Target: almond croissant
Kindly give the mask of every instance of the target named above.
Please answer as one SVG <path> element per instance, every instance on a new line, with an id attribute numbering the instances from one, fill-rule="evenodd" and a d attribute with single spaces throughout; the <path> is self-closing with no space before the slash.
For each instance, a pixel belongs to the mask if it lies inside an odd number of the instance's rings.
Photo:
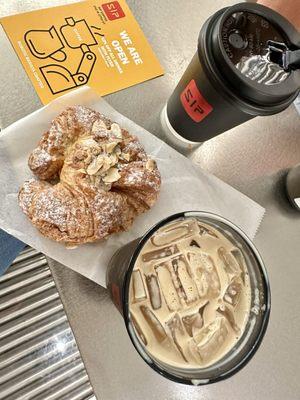
<path id="1" fill-rule="evenodd" d="M 30 180 L 24 183 L 19 193 L 19 205 L 32 222 L 45 237 L 68 244 L 81 244 L 102 239 L 111 234 L 129 229 L 135 217 L 152 207 L 158 197 L 161 181 L 160 174 L 155 162 L 148 157 L 138 139 L 99 113 L 83 106 L 75 106 L 68 108 L 52 121 L 50 129 L 42 137 L 37 147 L 29 156 L 29 167 L 39 180 Z"/>

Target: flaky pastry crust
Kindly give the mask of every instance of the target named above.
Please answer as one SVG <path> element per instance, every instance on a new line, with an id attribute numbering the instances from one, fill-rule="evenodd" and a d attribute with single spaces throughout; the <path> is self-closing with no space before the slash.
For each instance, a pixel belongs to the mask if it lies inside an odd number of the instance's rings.
<path id="1" fill-rule="evenodd" d="M 52 121 L 50 129 L 42 137 L 36 149 L 33 150 L 29 158 L 29 167 L 39 180 L 33 179 L 25 182 L 19 193 L 19 204 L 26 215 L 45 237 L 71 245 L 92 242 L 103 239 L 114 233 L 128 230 L 137 216 L 152 207 L 157 199 L 161 183 L 161 177 L 155 162 L 149 158 L 137 138 L 98 112 L 83 106 L 74 106 L 66 109 Z"/>

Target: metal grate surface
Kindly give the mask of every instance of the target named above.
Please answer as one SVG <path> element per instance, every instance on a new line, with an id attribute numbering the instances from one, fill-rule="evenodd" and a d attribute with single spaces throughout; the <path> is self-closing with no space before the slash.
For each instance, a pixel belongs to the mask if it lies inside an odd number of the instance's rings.
<path id="1" fill-rule="evenodd" d="M 6 274 L 0 278 L 0 400 L 96 400 L 70 326 L 45 257 L 40 253 L 30 248 L 26 248 L 15 261 Z"/>

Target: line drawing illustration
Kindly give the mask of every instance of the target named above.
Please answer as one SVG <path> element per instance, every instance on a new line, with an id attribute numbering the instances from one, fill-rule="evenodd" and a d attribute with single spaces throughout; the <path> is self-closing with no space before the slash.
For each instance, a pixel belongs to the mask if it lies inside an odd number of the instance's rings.
<path id="1" fill-rule="evenodd" d="M 96 55 L 90 51 L 88 46 L 82 44 L 81 49 L 83 53 L 83 57 L 75 74 L 73 74 L 66 68 L 61 65 L 51 64 L 40 67 L 40 70 L 53 95 L 64 91 L 69 90 L 78 86 L 85 85 L 88 81 L 92 72 L 94 65 L 96 61 Z"/>
<path id="2" fill-rule="evenodd" d="M 100 33 L 102 28 L 92 25 L 90 27 L 85 19 L 76 20 L 72 17 L 65 17 L 66 23 L 59 28 L 59 34 L 55 27 L 51 25 L 50 29 L 32 30 L 26 32 L 24 36 L 25 41 L 32 55 L 40 59 L 45 59 L 49 58 L 61 64 L 52 63 L 44 65 L 39 68 L 52 94 L 57 94 L 88 83 L 98 56 L 89 48 L 98 44 L 97 37 L 102 37 L 106 35 Z M 75 73 L 69 70 L 63 63 L 67 58 L 67 54 L 62 50 L 68 48 L 76 51 L 81 50 L 82 56 L 77 69 Z"/>
<path id="3" fill-rule="evenodd" d="M 61 50 L 65 47 L 55 27 L 53 26 L 48 30 L 31 30 L 26 32 L 24 38 L 27 45 L 32 55 L 40 59 L 51 58 L 56 61 L 63 62 L 66 58 L 66 54 Z"/>

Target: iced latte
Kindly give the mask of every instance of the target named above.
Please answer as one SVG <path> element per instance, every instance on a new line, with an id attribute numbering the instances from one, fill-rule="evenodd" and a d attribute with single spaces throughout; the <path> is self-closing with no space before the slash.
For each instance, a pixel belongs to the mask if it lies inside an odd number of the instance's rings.
<path id="1" fill-rule="evenodd" d="M 156 224 L 141 237 L 127 243 L 114 254 L 109 263 L 107 270 L 107 286 L 113 302 L 123 317 L 128 334 L 135 348 L 146 363 L 162 376 L 180 383 L 192 385 L 204 385 L 222 380 L 233 375 L 246 365 L 258 349 L 266 331 L 270 312 L 270 289 L 267 274 L 261 257 L 253 244 L 240 228 L 220 216 L 202 211 L 187 211 L 166 217 Z"/>
<path id="2" fill-rule="evenodd" d="M 167 224 L 155 232 L 147 241 L 140 252 L 134 266 L 129 287 L 129 310 L 132 323 L 141 343 L 152 358 L 171 366 L 179 368 L 205 368 L 215 363 L 227 354 L 235 345 L 243 333 L 249 316 L 251 300 L 251 291 L 247 266 L 242 250 L 220 231 L 192 217 Z"/>

